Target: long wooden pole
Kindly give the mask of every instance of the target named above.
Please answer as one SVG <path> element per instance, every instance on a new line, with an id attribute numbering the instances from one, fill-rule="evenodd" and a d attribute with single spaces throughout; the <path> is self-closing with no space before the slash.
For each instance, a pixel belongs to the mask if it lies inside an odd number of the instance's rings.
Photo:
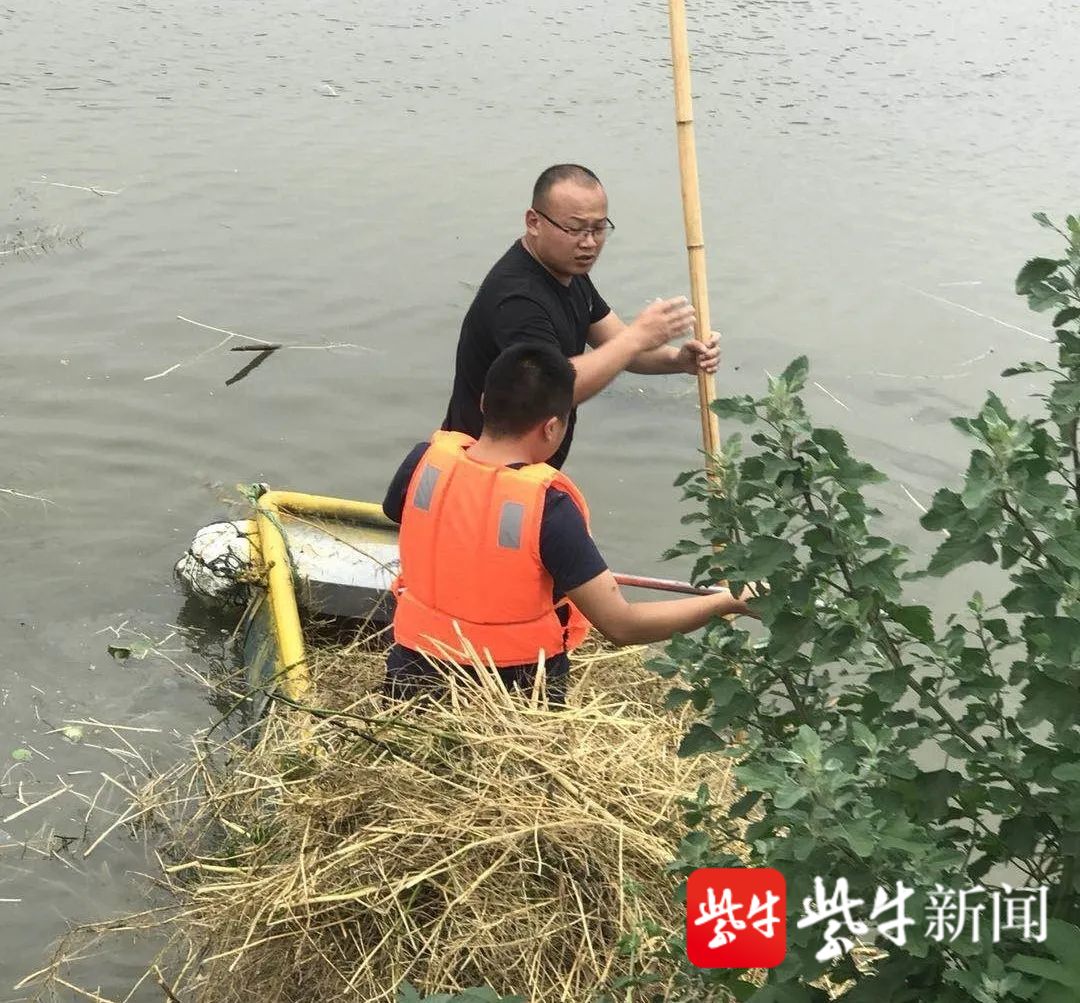
<path id="1" fill-rule="evenodd" d="M 670 27 L 674 80 L 676 123 L 684 220 L 689 266 L 692 302 L 696 313 L 696 337 L 704 342 L 712 333 L 710 318 L 705 254 L 693 119 L 689 53 L 684 0 L 669 0 Z M 698 371 L 698 385 L 703 447 L 709 458 L 718 453 L 720 440 L 717 419 L 710 406 L 715 398 L 714 375 Z"/>

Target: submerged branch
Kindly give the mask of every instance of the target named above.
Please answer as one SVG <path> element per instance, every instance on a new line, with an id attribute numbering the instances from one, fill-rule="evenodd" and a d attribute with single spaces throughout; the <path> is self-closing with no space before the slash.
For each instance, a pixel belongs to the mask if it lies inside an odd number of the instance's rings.
<path id="1" fill-rule="evenodd" d="M 266 353 L 256 360 L 255 364 L 242 370 L 230 382 L 236 382 L 264 360 L 271 352 L 293 350 L 315 350 L 330 351 L 344 349 L 350 349 L 362 351 L 375 351 L 371 348 L 351 343 L 341 343 L 294 345 L 272 343 L 263 338 L 252 336 L 207 324 L 177 314 L 178 320 L 225 336 L 222 340 L 186 359 L 172 365 L 162 371 L 143 378 L 144 382 L 157 380 L 198 361 L 220 349 L 234 339 L 240 339 L 252 344 L 232 347 L 230 351 L 250 351 Z"/>

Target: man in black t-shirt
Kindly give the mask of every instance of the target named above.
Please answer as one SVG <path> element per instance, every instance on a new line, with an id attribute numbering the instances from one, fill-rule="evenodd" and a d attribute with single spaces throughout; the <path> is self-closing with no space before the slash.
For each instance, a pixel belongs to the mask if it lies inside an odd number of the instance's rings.
<path id="1" fill-rule="evenodd" d="M 443 428 L 478 436 L 482 428 L 480 396 L 488 368 L 501 351 L 513 344 L 530 343 L 553 346 L 572 362 L 576 371 L 574 405 L 594 396 L 624 370 L 642 374 L 716 372 L 719 351 L 713 336 L 706 343 L 692 338 L 677 348 L 667 343 L 691 331 L 695 314 L 684 298 L 654 301 L 628 326 L 620 320 L 593 286 L 589 274 L 614 227 L 609 218 L 606 194 L 595 174 L 580 165 L 564 164 L 548 168 L 537 179 L 530 208 L 525 212 L 525 233 L 492 268 L 481 285 L 463 321 L 457 351 L 453 388 Z M 571 411 L 566 439 L 549 463 L 560 468 L 569 451 L 576 419 L 576 408 Z"/>
<path id="2" fill-rule="evenodd" d="M 491 366 L 484 385 L 485 426 L 477 442 L 461 436 L 465 444 L 417 444 L 399 468 L 382 503 L 385 516 L 401 525 L 402 566 L 395 617 L 395 643 L 387 657 L 386 693 L 399 697 L 411 696 L 438 681 L 438 671 L 417 648 L 427 645 L 433 659 L 446 648 L 458 649 L 453 626 L 462 622 L 483 625 L 516 655 L 496 665 L 506 687 L 528 687 L 536 675 L 539 650 L 544 650 L 549 699 L 564 700 L 569 662 L 566 649 L 574 646 L 572 614 L 561 601 L 567 597 L 595 628 L 616 645 L 648 643 L 698 629 L 714 617 L 754 612 L 728 592 L 670 601 L 631 603 L 626 600 L 591 537 L 582 498 L 570 479 L 544 465 L 564 441 L 574 394 L 575 368 L 555 349 L 527 344 L 510 347 Z M 544 592 L 539 616 L 524 616 L 519 593 L 537 579 Z M 521 479 L 544 495 L 539 509 L 522 503 Z M 552 638 L 543 620 L 563 639 L 551 644 L 537 643 L 536 637 Z M 522 513 L 539 511 L 538 526 Z M 527 467 L 520 480 L 507 471 Z M 402 614 L 408 604 L 410 623 Z M 517 660 L 530 651 L 529 662 Z"/>

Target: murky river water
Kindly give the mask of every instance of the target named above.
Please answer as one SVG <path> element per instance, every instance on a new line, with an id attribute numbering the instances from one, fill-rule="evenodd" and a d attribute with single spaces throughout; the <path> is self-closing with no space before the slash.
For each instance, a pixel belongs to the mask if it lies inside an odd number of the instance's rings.
<path id="1" fill-rule="evenodd" d="M 146 901 L 129 870 L 142 866 L 141 850 L 116 840 L 84 857 L 83 828 L 88 798 L 137 760 L 115 734 L 87 727 L 78 745 L 50 732 L 67 721 L 94 720 L 160 732 L 121 732 L 141 754 L 167 764 L 182 737 L 214 715 L 196 681 L 159 660 L 114 661 L 105 650 L 122 624 L 161 640 L 186 616 L 170 568 L 196 528 L 228 511 L 223 501 L 238 480 L 375 500 L 403 452 L 436 425 L 444 410 L 458 325 L 476 283 L 514 237 L 536 172 L 555 160 L 585 161 L 605 180 L 618 230 L 593 278 L 626 320 L 650 297 L 686 292 L 665 7 L 659 3 L 418 3 L 146 2 L 0 2 L 0 248 L 40 237 L 51 253 L 0 255 L 0 487 L 49 501 L 0 494 L 0 846 L 0 871 L 0 1001 L 24 997 L 11 989 L 72 921 L 106 917 Z M 1041 325 L 1010 291 L 1016 268 L 1030 254 L 1057 250 L 1029 220 L 1031 210 L 1074 211 L 1078 187 L 1075 98 L 1080 7 L 1059 1 L 1030 14 L 1012 0 L 847 0 L 690 3 L 699 154 L 715 325 L 726 337 L 720 391 L 748 392 L 803 351 L 814 364 L 809 404 L 896 480 L 881 496 L 892 533 L 925 549 L 905 487 L 920 500 L 952 476 L 965 448 L 945 420 L 974 406 L 1007 362 L 1046 353 Z M 681 531 L 671 480 L 694 462 L 699 430 L 691 381 L 627 376 L 584 409 L 569 469 L 592 499 L 597 533 L 613 564 L 643 573 L 685 574 L 656 557 Z M 290 345 L 355 347 L 282 352 L 235 386 L 224 383 L 249 357 L 220 349 L 188 362 L 223 337 L 177 317 Z M 118 950 L 92 963 L 106 996 L 131 979 L 139 957 Z M 177 635 L 165 644 L 179 663 L 204 664 L 195 642 Z M 970 579 L 927 592 L 931 600 L 958 595 Z M 22 809 L 67 784 L 73 789 L 27 812 Z M 1017 401 L 1028 388 L 1014 380 L 1002 392 Z"/>

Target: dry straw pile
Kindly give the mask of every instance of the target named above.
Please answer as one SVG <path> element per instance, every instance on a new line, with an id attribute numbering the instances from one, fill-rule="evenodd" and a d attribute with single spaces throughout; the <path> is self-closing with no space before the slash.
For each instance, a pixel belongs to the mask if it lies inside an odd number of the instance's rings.
<path id="1" fill-rule="evenodd" d="M 391 707 L 371 693 L 356 697 L 378 680 L 382 656 L 354 648 L 316 662 L 318 716 L 276 704 L 253 749 L 238 741 L 160 777 L 140 794 L 157 816 L 172 815 L 165 874 L 176 908 L 161 923 L 172 938 L 161 962 L 175 998 L 206 1003 L 393 1000 L 403 979 L 428 993 L 484 985 L 534 1001 L 584 1001 L 635 963 L 618 951 L 620 936 L 646 919 L 674 929 L 680 920 L 664 870 L 682 834 L 678 801 L 705 781 L 719 798 L 730 780 L 711 756 L 682 761 L 674 754 L 686 722 L 660 709 L 666 686 L 641 669 L 641 652 L 593 651 L 576 662 L 570 709 L 549 711 L 538 698 L 510 697 L 493 678 L 453 682 L 448 700 L 426 709 Z"/>

